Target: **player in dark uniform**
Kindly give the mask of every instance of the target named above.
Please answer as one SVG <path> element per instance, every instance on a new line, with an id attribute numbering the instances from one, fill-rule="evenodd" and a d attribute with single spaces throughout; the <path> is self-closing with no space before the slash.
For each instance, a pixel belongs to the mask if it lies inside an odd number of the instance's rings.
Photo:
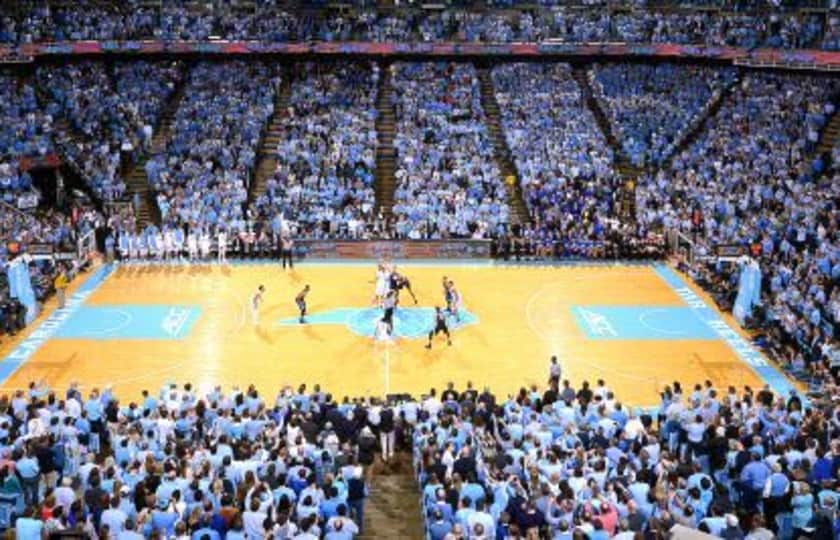
<path id="1" fill-rule="evenodd" d="M 298 308 L 300 312 L 300 316 L 299 321 L 301 324 L 305 323 L 305 317 L 307 309 L 306 302 L 306 297 L 310 290 L 310 286 L 307 284 L 301 292 L 296 296 L 295 301 Z"/>
<path id="2" fill-rule="evenodd" d="M 390 289 L 396 292 L 396 299 L 398 304 L 399 298 L 399 293 L 402 289 L 406 289 L 410 294 L 416 305 L 419 304 L 416 297 L 412 290 L 410 281 L 404 276 L 400 274 L 395 270 L 391 273 L 390 280 Z"/>
<path id="3" fill-rule="evenodd" d="M 448 276 L 443 276 L 442 281 L 444 299 L 448 306 L 449 292 L 449 287 L 448 285 L 449 281 L 447 277 Z"/>
<path id="4" fill-rule="evenodd" d="M 444 333 L 447 339 L 447 343 L 450 347 L 452 345 L 450 332 L 448 326 L 445 312 L 439 307 L 435 307 L 435 326 L 433 330 L 429 332 L 428 338 L 428 342 L 426 346 L 427 349 L 431 349 L 433 337 L 440 333 Z"/>
<path id="5" fill-rule="evenodd" d="M 453 314 L 453 308 L 454 296 L 452 288 L 452 283 L 445 275 L 443 278 L 443 289 L 444 299 L 446 306 L 446 312 Z"/>
<path id="6" fill-rule="evenodd" d="M 394 312 L 397 302 L 397 292 L 393 289 L 388 291 L 383 301 L 383 311 L 384 309 L 382 320 L 387 326 L 389 335 L 393 335 L 393 318 Z"/>

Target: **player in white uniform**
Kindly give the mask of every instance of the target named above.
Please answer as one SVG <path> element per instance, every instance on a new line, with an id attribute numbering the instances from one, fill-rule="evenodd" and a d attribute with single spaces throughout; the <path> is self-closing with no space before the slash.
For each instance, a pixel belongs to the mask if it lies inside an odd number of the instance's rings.
<path id="1" fill-rule="evenodd" d="M 226 262 L 227 237 L 226 232 L 222 229 L 220 229 L 217 236 L 218 262 L 221 264 Z"/>
<path id="2" fill-rule="evenodd" d="M 386 322 L 384 318 L 379 318 L 375 324 L 374 333 L 374 339 L 379 342 L 391 341 L 391 332 L 390 325 Z"/>
<path id="3" fill-rule="evenodd" d="M 187 239 L 187 243 L 188 257 L 191 262 L 195 261 L 198 257 L 198 240 L 196 232 L 193 228 L 189 232 Z"/>
<path id="4" fill-rule="evenodd" d="M 126 246 L 129 259 L 136 260 L 138 255 L 138 244 L 135 236 L 130 234 L 126 232 L 124 234 L 126 238 L 125 246 Z"/>
<path id="5" fill-rule="evenodd" d="M 373 300 L 374 305 L 380 306 L 382 303 L 389 290 L 390 274 L 387 270 L 384 264 L 380 263 L 377 268 L 375 284 L 375 294 Z"/>
<path id="6" fill-rule="evenodd" d="M 148 245 L 146 237 L 144 233 L 140 233 L 136 235 L 138 257 L 141 259 L 146 259 L 148 253 Z"/>
<path id="7" fill-rule="evenodd" d="M 164 260 L 166 253 L 166 248 L 165 243 L 164 236 L 159 230 L 154 236 L 155 250 L 158 260 Z"/>
<path id="8" fill-rule="evenodd" d="M 211 244 L 210 235 L 205 230 L 201 234 L 199 241 L 199 247 L 202 260 L 207 259 L 210 254 Z"/>
<path id="9" fill-rule="evenodd" d="M 252 319 L 255 326 L 259 324 L 259 309 L 263 301 L 263 294 L 265 291 L 264 285 L 259 285 L 256 291 L 251 300 Z"/>
<path id="10" fill-rule="evenodd" d="M 175 243 L 175 236 L 174 232 L 171 228 L 167 228 L 164 233 L 164 244 L 166 252 L 166 259 L 174 259 L 177 253 Z"/>
<path id="11" fill-rule="evenodd" d="M 179 260 L 182 258 L 185 246 L 185 239 L 183 229 L 177 226 L 173 233 L 175 256 Z"/>
<path id="12" fill-rule="evenodd" d="M 444 292 L 446 304 L 446 311 L 453 316 L 460 322 L 460 311 L 462 303 L 461 297 L 452 280 L 448 280 L 444 276 Z"/>

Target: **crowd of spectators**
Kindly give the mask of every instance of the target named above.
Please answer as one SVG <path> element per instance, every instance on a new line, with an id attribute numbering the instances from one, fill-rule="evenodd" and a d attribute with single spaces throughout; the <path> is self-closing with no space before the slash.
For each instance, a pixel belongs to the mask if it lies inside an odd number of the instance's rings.
<path id="1" fill-rule="evenodd" d="M 0 196 L 2 200 L 0 207 L 0 297 L 0 333 L 12 333 L 22 326 L 21 308 L 9 296 L 5 264 L 39 244 L 57 252 L 76 252 L 78 239 L 91 232 L 104 218 L 87 203 L 76 201 L 59 209 L 47 205 L 29 170 L 25 170 L 24 165 L 36 165 L 56 151 L 56 118 L 63 112 L 57 104 L 46 107 L 40 106 L 35 85 L 26 78 L 6 73 L 0 74 Z M 37 260 L 29 263 L 30 275 L 36 300 L 42 303 L 53 291 L 53 280 L 59 266 L 48 260 Z M 34 82 L 42 83 L 40 75 Z"/>
<path id="2" fill-rule="evenodd" d="M 439 11 L 420 11 L 408 9 L 397 12 L 378 12 L 367 8 L 344 13 L 324 12 L 290 12 L 269 3 L 252 10 L 232 9 L 225 5 L 213 10 L 204 6 L 193 8 L 178 4 L 155 7 L 137 5 L 120 7 L 85 1 L 57 8 L 38 5 L 20 15 L 8 15 L 0 19 L 0 43 L 52 41 L 153 39 L 172 40 L 206 40 L 213 36 L 223 39 L 281 42 L 319 40 L 324 41 L 480 41 L 503 42 L 555 39 L 572 42 L 619 41 L 634 43 L 672 43 L 720 46 L 795 48 L 822 47 L 837 49 L 836 20 L 830 16 L 825 21 L 818 15 L 769 11 L 758 15 L 714 11 L 659 11 L 651 9 L 618 10 L 557 6 L 524 12 L 484 10 L 474 11 L 458 8 Z"/>
<path id="3" fill-rule="evenodd" d="M 339 400 L 317 387 L 282 388 L 274 397 L 264 397 L 255 387 L 200 390 L 170 383 L 127 402 L 107 387 L 83 392 L 75 383 L 62 393 L 35 383 L 0 400 L 2 457 L 0 503 L 10 507 L 17 536 L 28 539 L 55 532 L 84 534 L 91 538 L 207 538 L 350 539 L 362 531 L 373 463 L 397 458 L 400 451 L 413 453 L 427 538 L 431 540 L 537 538 L 629 538 L 666 536 L 675 526 L 695 529 L 722 538 L 833 538 L 840 529 L 840 434 L 833 382 L 819 394 L 776 394 L 769 388 L 716 388 L 710 380 L 685 389 L 678 381 L 662 389 L 660 406 L 644 410 L 623 404 L 603 380 L 573 382 L 563 379 L 560 364 L 552 362 L 548 386 L 524 388 L 505 399 L 486 389 L 445 387 L 418 400 L 406 395 L 392 402 L 368 398 Z"/>
<path id="4" fill-rule="evenodd" d="M 0 205 L 0 338 L 5 334 L 14 335 L 26 326 L 26 309 L 18 298 L 12 298 L 7 277 L 8 264 L 20 255 L 32 252 L 32 248 L 45 246 L 57 253 L 76 253 L 79 239 L 91 232 L 104 221 L 103 216 L 83 200 L 77 200 L 70 205 L 66 214 L 56 209 L 45 207 L 22 210 L 16 210 L 10 206 Z M 83 262 L 63 261 L 48 257 L 33 258 L 27 262 L 34 299 L 40 305 L 55 293 L 54 280 L 62 270 L 69 270 L 68 279 L 72 278 Z"/>
<path id="5" fill-rule="evenodd" d="M 27 166 L 46 159 L 55 152 L 54 135 L 54 112 L 39 106 L 35 86 L 26 78 L 8 72 L 0 72 L 0 334 L 12 334 L 21 329 L 24 323 L 24 309 L 20 303 L 10 297 L 6 273 L 8 262 L 38 244 L 45 245 L 54 250 L 75 252 L 78 238 L 93 229 L 96 215 L 89 207 L 76 207 L 72 213 L 65 214 L 42 203 L 42 194 Z M 36 301 L 43 302 L 53 291 L 53 279 L 58 268 L 51 260 L 32 261 L 29 266 L 31 280 Z"/>
<path id="6" fill-rule="evenodd" d="M 20 165 L 29 158 L 43 158 L 54 151 L 53 139 L 53 116 L 39 107 L 34 87 L 23 79 L 8 73 L 1 73 L 0 78 L 0 201 L 0 304 L 0 333 L 12 333 L 21 327 L 22 315 L 21 307 L 10 299 L 6 277 L 5 264 L 34 244 L 47 244 L 54 248 L 75 250 L 75 242 L 81 229 L 86 226 L 87 221 L 82 219 L 78 228 L 71 219 L 57 211 L 46 208 L 39 209 L 41 194 L 29 172 Z M 53 267 L 45 263 L 32 264 L 31 270 L 36 298 L 43 299 L 50 292 Z"/>
<path id="7" fill-rule="evenodd" d="M 167 384 L 157 392 L 145 392 L 133 402 L 121 401 L 109 387 L 82 393 L 75 383 L 59 394 L 34 383 L 28 391 L 2 397 L 2 503 L 15 512 L 13 525 L 18 538 L 36 538 L 57 532 L 74 533 L 90 538 L 204 538 L 351 539 L 363 528 L 367 478 L 379 437 L 386 446 L 382 458 L 392 457 L 397 421 L 394 409 L 375 400 L 337 400 L 317 387 L 282 388 L 275 396 L 264 397 L 253 387 L 223 391 L 219 386 L 202 395 L 188 383 L 182 387 Z"/>
<path id="8" fill-rule="evenodd" d="M 506 188 L 495 160 L 493 146 L 489 137 L 481 101 L 477 72 L 473 64 L 441 62 L 437 63 L 397 63 L 391 66 L 391 81 L 397 122 L 394 143 L 396 151 L 396 188 L 393 212 L 396 216 L 395 231 L 400 238 L 485 238 L 505 229 L 509 216 Z"/>
<path id="9" fill-rule="evenodd" d="M 568 255 L 585 255 L 607 237 L 616 211 L 616 197 L 621 181 L 613 166 L 613 153 L 591 111 L 583 101 L 580 87 L 573 77 L 569 64 L 510 63 L 492 69 L 492 78 L 506 140 L 516 167 L 524 198 L 536 223 L 529 235 L 540 247 L 551 248 L 560 241 L 570 251 Z"/>
<path id="10" fill-rule="evenodd" d="M 659 64 L 642 64 L 613 63 L 593 66 L 589 73 L 592 88 L 610 122 L 612 131 L 621 144 L 624 152 L 635 166 L 658 166 L 673 153 L 687 132 L 706 115 L 712 103 L 720 96 L 723 89 L 734 81 L 735 73 L 733 69 L 682 65 L 665 63 Z"/>
<path id="11" fill-rule="evenodd" d="M 148 149 L 159 114 L 183 73 L 178 63 L 137 61 L 114 64 L 110 74 L 106 65 L 98 62 L 86 61 L 62 66 L 43 66 L 38 68 L 38 83 L 53 101 L 45 107 L 49 115 L 66 117 L 71 129 L 58 135 L 63 155 L 74 163 L 95 193 L 104 201 L 122 199 L 125 195 L 126 185 L 120 174 L 123 165 L 134 161 Z"/>
<path id="12" fill-rule="evenodd" d="M 774 538 L 835 538 L 840 524 L 838 517 L 840 455 L 835 388 L 809 404 L 799 394 L 777 395 L 768 388 L 715 388 L 710 381 L 684 388 L 677 381 L 662 390 L 660 407 L 648 411 L 626 406 L 600 379 L 597 384 L 561 382 L 559 368 L 547 389 L 527 388 L 503 400 L 488 392 L 446 390 L 421 402 L 413 439 L 428 535 L 433 540 L 460 538 L 667 538 L 675 526 L 698 530 L 719 538 L 769 539 Z"/>
<path id="13" fill-rule="evenodd" d="M 21 198 L 33 198 L 37 204 L 38 194 L 34 187 L 31 175 L 21 165 L 21 160 L 28 158 L 41 158 L 54 151 L 52 138 L 53 124 L 53 117 L 39 108 L 34 87 L 11 73 L 0 72 L 0 199 L 16 208 Z M 31 206 L 27 203 L 21 206 Z"/>
<path id="14" fill-rule="evenodd" d="M 157 201 L 164 223 L 241 232 L 245 230 L 245 206 L 254 168 L 258 144 L 274 108 L 274 99 L 279 80 L 272 66 L 258 62 L 233 61 L 220 63 L 204 62 L 192 68 L 165 151 L 149 159 L 145 165 L 147 175 L 156 192 Z"/>
<path id="15" fill-rule="evenodd" d="M 159 19 L 148 11 L 140 8 L 124 13 L 113 5 L 85 0 L 62 6 L 52 7 L 47 4 L 29 4 L 28 9 L 17 17 L 10 15 L 7 19 L 6 33 L 0 34 L 5 42 L 31 43 L 49 41 L 120 40 L 132 39 L 140 35 L 151 35 L 159 25 Z"/>
<path id="16" fill-rule="evenodd" d="M 295 67 L 288 110 L 282 111 L 280 140 L 277 147 L 275 173 L 267 180 L 265 194 L 256 201 L 257 216 L 271 222 L 275 232 L 279 232 L 280 216 L 297 223 L 297 234 L 308 237 L 337 236 L 357 238 L 364 235 L 374 207 L 373 181 L 376 164 L 377 133 L 375 129 L 377 89 L 380 74 L 377 64 L 325 64 L 307 63 Z"/>
<path id="17" fill-rule="evenodd" d="M 0 238 L 2 242 L 0 246 L 0 260 L 5 260 L 11 258 L 24 251 L 30 244 L 48 244 L 57 249 L 68 251 L 75 251 L 77 238 L 91 229 L 93 221 L 86 216 L 76 222 L 73 218 L 53 209 L 14 211 L 9 207 L 0 207 Z"/>
<path id="18" fill-rule="evenodd" d="M 810 161 L 821 129 L 834 112 L 840 92 L 840 86 L 834 78 L 772 74 L 748 74 L 696 141 L 673 160 L 669 169 L 641 178 L 637 190 L 637 219 L 642 227 L 680 230 L 697 241 L 699 248 L 710 254 L 716 246 L 736 245 L 759 260 L 765 278 L 762 323 L 769 325 L 776 342 L 798 353 L 798 370 L 806 374 L 809 365 L 823 359 L 838 363 L 840 356 L 834 344 L 840 319 L 840 293 L 834 284 L 840 274 L 840 249 L 837 226 L 837 198 L 840 187 L 834 180 L 836 173 L 825 174 L 823 158 Z M 729 290 L 737 289 L 737 272 L 731 274 Z"/>
<path id="19" fill-rule="evenodd" d="M 827 20 L 823 34 L 821 48 L 827 50 L 836 51 L 840 50 L 840 17 L 834 15 L 830 15 Z"/>

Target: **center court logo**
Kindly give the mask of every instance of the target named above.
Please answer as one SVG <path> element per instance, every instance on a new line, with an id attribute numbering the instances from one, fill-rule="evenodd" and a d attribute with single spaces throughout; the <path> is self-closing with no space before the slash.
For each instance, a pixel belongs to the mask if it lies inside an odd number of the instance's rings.
<path id="1" fill-rule="evenodd" d="M 609 321 L 606 315 L 582 308 L 576 308 L 578 314 L 587 327 L 588 332 L 591 336 L 598 337 L 617 337 L 618 333 Z"/>
<path id="2" fill-rule="evenodd" d="M 366 337 L 374 337 L 375 330 L 377 323 L 382 317 L 382 310 L 377 308 L 337 308 L 325 312 L 312 314 L 307 316 L 307 325 L 343 325 L 355 334 Z M 423 338 L 433 329 L 435 320 L 435 309 L 430 307 L 406 307 L 396 309 L 394 313 L 394 337 L 412 339 Z M 455 330 L 478 323 L 478 317 L 469 311 L 461 310 L 459 320 L 450 315 L 447 319 L 450 330 Z M 297 318 L 289 318 L 277 322 L 281 326 L 301 326 Z"/>
<path id="3" fill-rule="evenodd" d="M 187 308 L 175 308 L 173 307 L 165 314 L 161 323 L 161 329 L 167 336 L 175 338 L 179 337 L 182 333 L 185 325 L 189 319 L 192 312 L 192 310 Z"/>

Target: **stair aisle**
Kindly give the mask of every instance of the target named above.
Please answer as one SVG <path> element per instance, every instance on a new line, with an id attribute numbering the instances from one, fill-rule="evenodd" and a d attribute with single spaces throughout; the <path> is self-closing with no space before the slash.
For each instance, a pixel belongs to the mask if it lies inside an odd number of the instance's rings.
<path id="1" fill-rule="evenodd" d="M 389 218 L 391 214 L 395 200 L 396 180 L 395 176 L 396 164 L 396 152 L 393 145 L 395 136 L 395 126 L 396 120 L 393 103 L 393 89 L 390 82 L 390 70 L 388 65 L 382 65 L 377 98 L 377 116 L 375 126 L 377 134 L 376 166 L 374 188 L 377 213 Z"/>
<path id="2" fill-rule="evenodd" d="M 187 85 L 189 77 L 188 67 L 187 71 L 181 79 L 162 111 L 157 124 L 154 129 L 153 136 L 147 156 L 139 159 L 132 167 L 125 180 L 128 197 L 134 202 L 136 194 L 138 205 L 135 209 L 135 215 L 138 226 L 142 228 L 151 223 L 159 224 L 161 219 L 160 213 L 153 190 L 145 171 L 145 164 L 149 156 L 163 153 L 172 134 L 175 118 Z"/>
<path id="3" fill-rule="evenodd" d="M 82 134 L 74 127 L 63 114 L 54 119 L 52 129 L 52 137 L 56 145 L 56 152 L 62 161 L 61 172 L 71 178 L 77 187 L 81 189 L 101 211 L 103 202 L 90 186 L 89 182 L 81 168 L 66 155 L 63 144 L 58 144 L 61 142 L 72 145 L 83 138 Z M 48 94 L 36 81 L 34 75 L 23 77 L 21 84 L 25 83 L 34 87 L 36 99 L 40 108 L 45 109 L 52 99 Z"/>
<path id="4" fill-rule="evenodd" d="M 414 476 L 410 452 L 397 452 L 393 459 L 384 464 L 378 457 L 373 467 L 369 496 L 365 506 L 365 525 L 361 534 L 357 536 L 357 540 L 392 539 L 424 539 L 424 528 L 421 517 L 420 499 L 421 493 Z"/>
<path id="5" fill-rule="evenodd" d="M 623 182 L 623 188 L 619 196 L 619 214 L 623 221 L 635 222 L 635 188 L 638 177 L 644 173 L 645 169 L 634 165 L 624 151 L 622 146 L 613 133 L 610 123 L 592 91 L 587 70 L 583 67 L 578 67 L 573 70 L 573 75 L 581 90 L 583 103 L 587 105 L 592 112 L 601 130 L 614 153 L 614 166 Z"/>
<path id="6" fill-rule="evenodd" d="M 274 174 L 277 164 L 276 158 L 278 144 L 281 140 L 283 129 L 283 120 L 286 116 L 290 104 L 291 92 L 291 82 L 288 77 L 284 75 L 280 86 L 275 93 L 274 110 L 263 136 L 257 152 L 257 164 L 253 179 L 249 187 L 249 205 L 255 201 L 266 192 L 266 182 Z"/>
<path id="7" fill-rule="evenodd" d="M 496 162 L 504 179 L 508 192 L 508 197 L 511 215 L 511 224 L 520 224 L 529 222 L 530 218 L 527 206 L 524 200 L 519 178 L 507 144 L 501 122 L 499 106 L 496 98 L 489 69 L 478 69 L 482 107 L 485 114 L 488 131 L 493 146 Z"/>
<path id="8" fill-rule="evenodd" d="M 701 133 L 705 131 L 707 124 L 709 120 L 715 118 L 722 105 L 729 99 L 732 94 L 732 90 L 737 84 L 736 80 L 730 85 L 726 86 L 721 92 L 714 97 L 712 102 L 701 118 L 697 119 L 684 135 L 676 144 L 674 151 L 663 161 L 659 168 L 664 169 L 669 167 L 675 156 L 677 156 L 685 149 L 691 146 Z"/>
<path id="9" fill-rule="evenodd" d="M 835 112 L 829 120 L 821 134 L 815 150 L 817 155 L 826 155 L 830 156 L 835 145 L 840 144 L 840 113 Z"/>

